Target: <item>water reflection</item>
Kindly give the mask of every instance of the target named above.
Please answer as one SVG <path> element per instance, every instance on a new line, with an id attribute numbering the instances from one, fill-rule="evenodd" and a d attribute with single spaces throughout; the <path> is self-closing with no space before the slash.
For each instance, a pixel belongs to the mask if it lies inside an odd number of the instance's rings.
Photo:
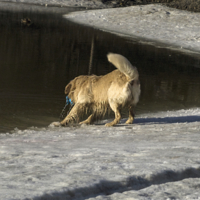
<path id="1" fill-rule="evenodd" d="M 1 11 L 0 14 L 0 132 L 11 130 L 16 127 L 22 129 L 31 126 L 46 126 L 52 121 L 58 120 L 59 115 L 65 103 L 64 95 L 63 91 L 66 84 L 77 75 L 94 73 L 99 75 L 106 74 L 115 68 L 106 61 L 106 53 L 113 52 L 119 53 L 125 56 L 130 60 L 132 64 L 136 65 L 140 74 L 142 89 L 141 99 L 137 109 L 137 113 L 186 108 L 200 106 L 200 77 L 199 58 L 194 56 L 183 54 L 163 48 L 156 48 L 150 45 L 146 45 L 89 28 L 73 24 L 62 18 L 60 14 L 46 14 L 26 12 L 15 12 Z M 30 26 L 23 26 L 20 21 L 25 17 L 29 17 L 34 25 Z"/>

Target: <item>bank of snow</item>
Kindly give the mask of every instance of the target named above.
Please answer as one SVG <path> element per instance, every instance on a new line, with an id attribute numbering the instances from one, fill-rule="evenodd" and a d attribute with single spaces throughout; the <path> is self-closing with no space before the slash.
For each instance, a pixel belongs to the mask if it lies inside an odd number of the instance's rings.
<path id="1" fill-rule="evenodd" d="M 75 12 L 64 16 L 68 19 L 75 22 L 94 27 L 103 30 L 132 37 L 145 39 L 146 40 L 164 44 L 169 47 L 176 48 L 180 50 L 190 50 L 200 52 L 200 13 L 194 13 L 186 11 L 179 10 L 156 4 L 147 5 L 135 6 L 123 8 L 117 8 L 98 10 Z"/>
<path id="2" fill-rule="evenodd" d="M 111 199 L 116 200 L 123 199 L 165 199 L 169 198 L 180 199 L 200 199 L 200 148 L 199 144 L 200 132 L 200 109 L 195 109 L 164 112 L 147 114 L 139 116 L 132 125 L 126 125 L 122 124 L 109 128 L 103 126 L 107 120 L 92 126 L 50 128 L 36 129 L 35 128 L 22 131 L 15 129 L 12 134 L 0 134 L 0 175 L 1 179 L 0 186 L 0 199 L 8 200 L 13 199 L 85 199 L 89 198 L 94 199 Z"/>

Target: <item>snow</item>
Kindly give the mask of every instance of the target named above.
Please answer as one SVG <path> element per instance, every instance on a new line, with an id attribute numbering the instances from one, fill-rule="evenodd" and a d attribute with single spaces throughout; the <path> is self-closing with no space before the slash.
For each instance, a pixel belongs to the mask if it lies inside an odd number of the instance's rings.
<path id="1" fill-rule="evenodd" d="M 79 12 L 75 12 L 65 15 L 66 18 L 72 21 L 89 26 L 91 26 L 102 30 L 129 37 L 135 38 L 139 38 L 142 40 L 151 41 L 157 44 L 161 44 L 166 46 L 180 50 L 200 52 L 200 20 L 200 13 L 194 13 L 186 11 L 179 10 L 156 4 L 147 5 L 135 6 L 123 8 L 116 8 L 100 10 L 92 10 Z"/>
<path id="2" fill-rule="evenodd" d="M 40 199 L 44 198 L 49 199 L 92 199 L 164 199 L 174 197 L 177 199 L 200 199 L 200 148 L 199 144 L 200 130 L 200 108 L 194 109 L 144 114 L 137 117 L 133 125 L 124 125 L 124 118 L 119 125 L 111 128 L 103 127 L 107 120 L 102 121 L 98 124 L 90 126 L 60 127 L 58 128 L 50 127 L 38 129 L 34 127 L 26 130 L 14 130 L 12 134 L 0 134 L 0 161 L 1 175 L 0 198 L 5 200 L 30 198 Z"/>
<path id="3" fill-rule="evenodd" d="M 120 200 L 141 199 L 200 199 L 200 148 L 199 144 L 200 134 L 200 108 L 192 108 L 194 109 L 143 114 L 137 116 L 133 124 L 124 126 L 125 118 L 119 125 L 109 128 L 103 126 L 108 120 L 101 121 L 98 125 L 86 126 L 62 127 L 56 128 L 51 126 L 42 128 L 33 127 L 22 131 L 16 128 L 12 133 L 0 134 L 0 199 L 8 200 L 19 199 L 100 199 Z M 120 8 L 108 10 L 76 12 L 66 16 L 70 20 L 89 25 L 108 31 L 134 37 L 139 36 L 149 40 L 154 40 L 174 46 L 185 48 L 194 51 L 199 51 L 199 14 L 176 10 L 158 5 L 149 5 L 126 8 Z M 50 1 L 23 0 L 27 3 L 49 3 Z M 51 2 L 60 3 L 58 1 Z"/>

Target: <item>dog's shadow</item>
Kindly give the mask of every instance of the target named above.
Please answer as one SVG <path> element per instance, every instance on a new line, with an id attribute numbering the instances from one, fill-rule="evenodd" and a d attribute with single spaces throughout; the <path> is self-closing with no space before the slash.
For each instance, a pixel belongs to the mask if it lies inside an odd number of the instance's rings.
<path id="1" fill-rule="evenodd" d="M 170 117 L 159 117 L 143 118 L 135 118 L 133 122 L 133 124 L 166 124 L 181 123 L 185 123 L 200 122 L 200 116 L 196 115 L 192 116 L 186 116 Z M 125 118 L 121 120 L 119 124 L 115 125 L 115 127 L 119 126 L 126 125 L 125 123 L 127 119 Z M 99 122 L 101 123 L 96 123 L 99 125 L 105 125 L 105 122 Z M 110 121 L 112 120 L 107 120 Z"/>
<path id="2" fill-rule="evenodd" d="M 157 124 L 161 124 L 178 123 L 185 123 L 200 122 L 200 116 L 196 115 L 192 116 L 186 116 L 170 117 L 166 117 L 160 118 L 162 117 L 156 118 L 158 117 L 144 118 L 136 118 L 133 123 L 134 124 L 146 124 L 150 123 Z M 125 119 L 120 122 L 125 123 L 126 120 Z"/>
<path id="3" fill-rule="evenodd" d="M 200 122 L 200 116 L 196 115 L 192 116 L 187 116 L 169 117 L 160 117 L 142 118 L 138 118 L 134 119 L 133 124 L 165 124 L 182 123 L 187 123 Z M 127 119 L 125 118 L 121 120 L 120 123 L 115 125 L 115 127 L 124 125 L 128 126 L 125 123 Z M 100 121 L 100 122 L 95 123 L 95 125 L 102 126 L 106 125 L 104 121 Z M 50 124 L 50 128 L 52 126 L 60 126 L 60 123 L 58 122 L 52 122 L 54 123 Z M 108 122 L 112 121 L 112 119 L 108 119 L 110 120 L 105 120 Z M 83 126 L 85 125 L 80 125 L 76 124 L 75 126 Z"/>

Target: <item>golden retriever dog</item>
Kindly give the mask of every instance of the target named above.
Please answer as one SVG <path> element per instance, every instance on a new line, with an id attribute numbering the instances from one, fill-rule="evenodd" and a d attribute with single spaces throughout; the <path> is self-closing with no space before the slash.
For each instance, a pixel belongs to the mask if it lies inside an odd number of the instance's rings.
<path id="1" fill-rule="evenodd" d="M 123 56 L 118 54 L 110 53 L 107 56 L 109 62 L 113 64 L 117 69 L 103 76 L 89 75 L 85 75 L 79 76 L 72 80 L 65 88 L 65 93 L 68 97 L 74 104 L 74 106 L 64 120 L 60 122 L 60 125 L 64 126 L 70 123 L 79 122 L 79 117 L 87 114 L 90 116 L 84 121 L 80 122 L 80 124 L 92 124 L 96 120 L 101 119 L 105 115 L 107 111 L 112 110 L 115 114 L 115 119 L 111 122 L 104 125 L 109 127 L 115 125 L 120 122 L 121 116 L 121 112 L 120 114 L 122 108 L 128 107 L 129 111 L 129 117 L 125 124 L 132 124 L 134 119 L 134 108 L 139 100 L 140 92 L 140 88 L 139 75 L 136 67 L 132 66 L 130 62 Z"/>

